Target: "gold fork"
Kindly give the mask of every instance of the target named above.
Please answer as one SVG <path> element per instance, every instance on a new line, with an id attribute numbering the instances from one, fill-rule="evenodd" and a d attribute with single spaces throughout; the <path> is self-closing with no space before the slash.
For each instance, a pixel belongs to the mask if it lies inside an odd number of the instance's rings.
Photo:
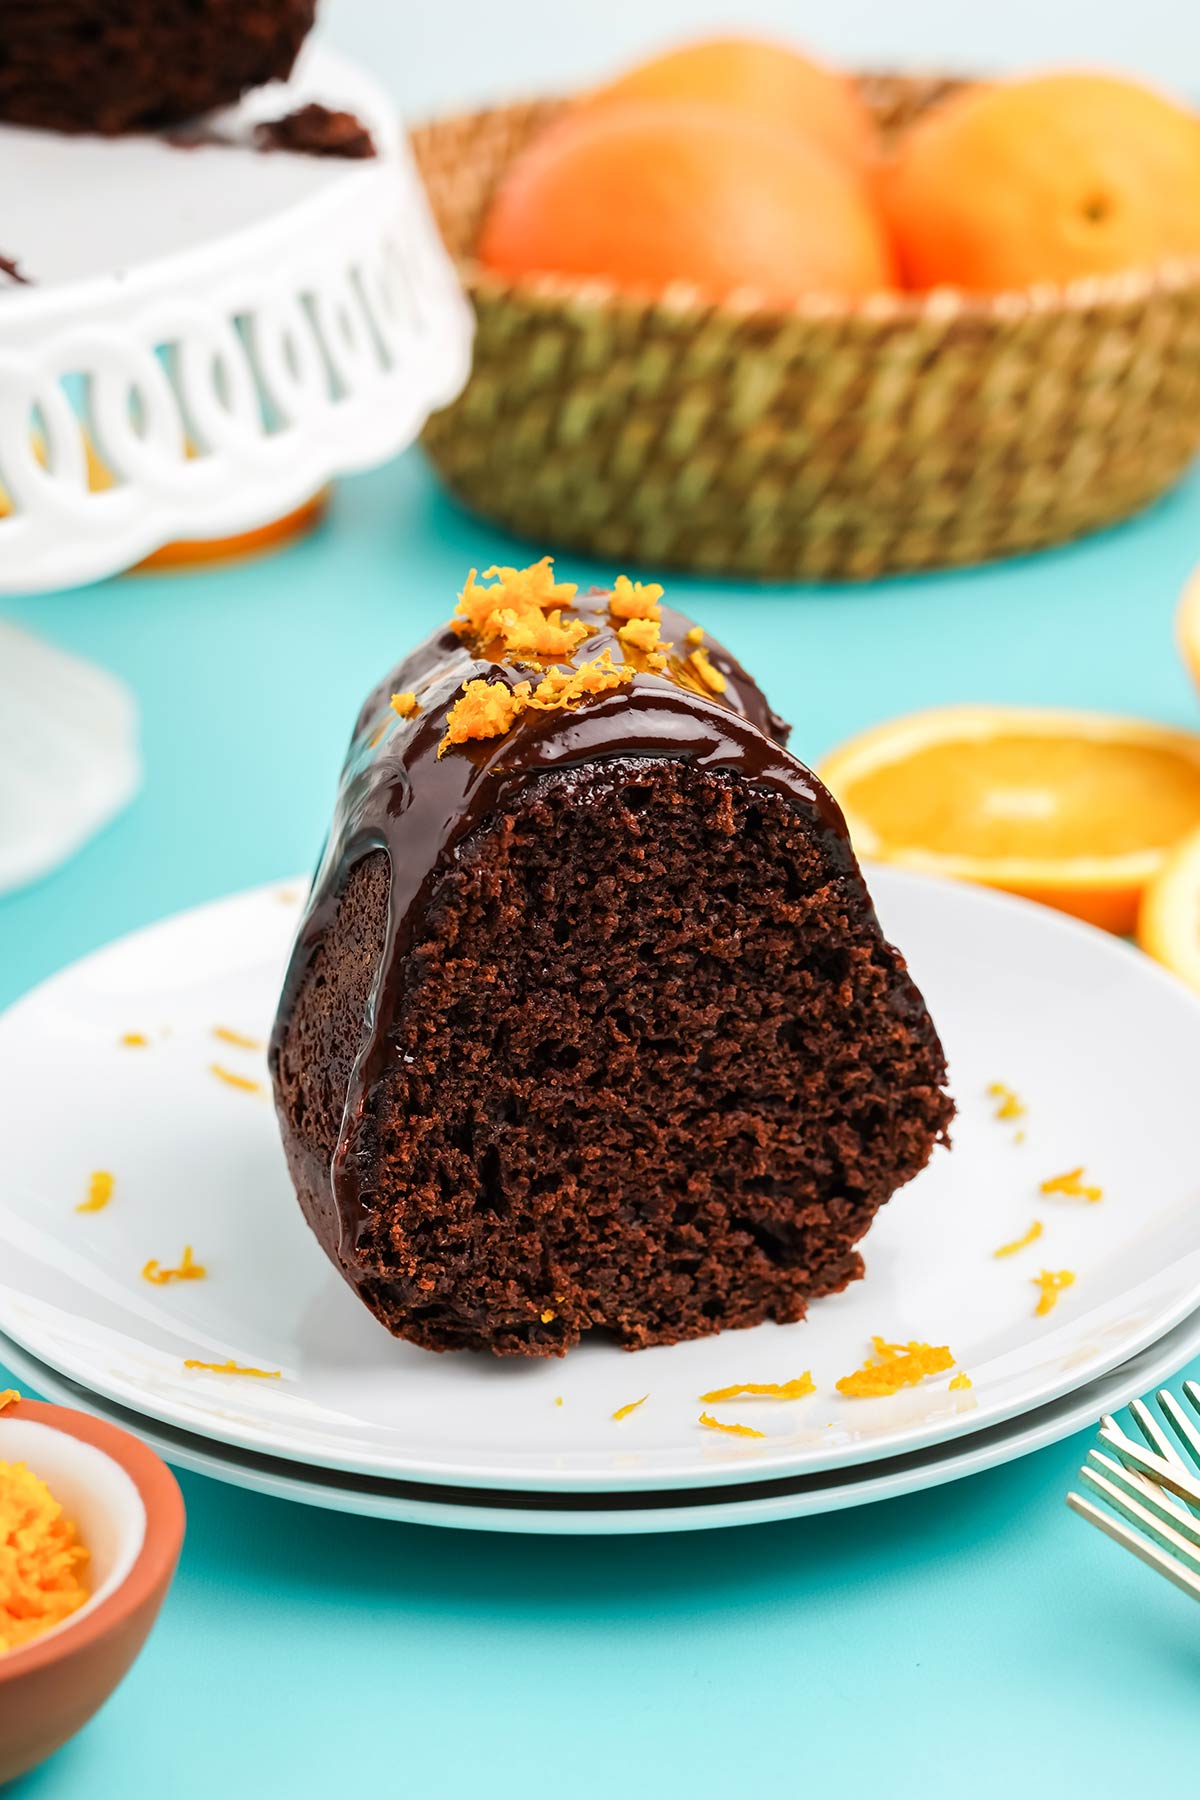
<path id="1" fill-rule="evenodd" d="M 1192 1596 L 1200 1600 L 1200 1430 L 1173 1392 L 1161 1388 L 1155 1396 L 1161 1420 L 1142 1399 L 1131 1402 L 1128 1411 L 1144 1442 L 1140 1444 L 1125 1434 L 1109 1414 L 1101 1418 L 1100 1441 L 1113 1455 L 1094 1445 L 1080 1474 L 1081 1482 L 1105 1503 L 1104 1507 L 1074 1490 L 1067 1495 L 1067 1504 L 1077 1513 Z M 1187 1405 L 1200 1420 L 1200 1383 L 1188 1380 L 1182 1388 Z"/>

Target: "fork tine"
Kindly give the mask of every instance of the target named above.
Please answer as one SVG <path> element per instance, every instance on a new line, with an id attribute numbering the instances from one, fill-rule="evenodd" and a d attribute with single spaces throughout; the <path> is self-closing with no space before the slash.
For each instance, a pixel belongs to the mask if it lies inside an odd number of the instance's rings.
<path id="1" fill-rule="evenodd" d="M 1175 1445 L 1145 1401 L 1136 1398 L 1129 1403 L 1128 1412 L 1150 1449 L 1165 1460 L 1184 1467 Z"/>
<path id="2" fill-rule="evenodd" d="M 1096 1493 L 1133 1525 L 1151 1538 L 1169 1553 L 1177 1557 L 1185 1567 L 1200 1577 L 1200 1546 L 1190 1541 L 1170 1523 L 1163 1519 L 1157 1511 L 1146 1505 L 1142 1495 L 1130 1492 L 1127 1486 L 1118 1484 L 1086 1465 L 1081 1471 L 1081 1479 Z"/>
<path id="3" fill-rule="evenodd" d="M 1114 1517 L 1080 1494 L 1073 1491 L 1067 1495 L 1067 1504 L 1078 1514 L 1194 1598 L 1200 1600 L 1200 1579 L 1155 1543 L 1148 1542 L 1121 1520 Z"/>
<path id="4" fill-rule="evenodd" d="M 1196 1470 L 1200 1472 L 1200 1432 L 1187 1417 L 1175 1395 L 1168 1390 L 1162 1388 L 1157 1395 L 1158 1403 L 1167 1422 L 1173 1431 Z"/>
<path id="5" fill-rule="evenodd" d="M 1200 1546 L 1200 1521 L 1179 1502 L 1147 1478 L 1126 1470 L 1124 1465 L 1093 1448 L 1089 1453 L 1088 1463 L 1081 1471 L 1081 1479 L 1091 1481 L 1097 1472 L 1112 1486 L 1120 1489 L 1131 1498 L 1150 1511 L 1191 1543 Z"/>
<path id="6" fill-rule="evenodd" d="M 1110 1417 L 1105 1417 L 1100 1435 L 1103 1442 L 1112 1449 L 1126 1467 L 1132 1467 L 1190 1504 L 1200 1506 L 1200 1476 L 1191 1476 L 1179 1466 L 1143 1449 L 1125 1436 Z"/>

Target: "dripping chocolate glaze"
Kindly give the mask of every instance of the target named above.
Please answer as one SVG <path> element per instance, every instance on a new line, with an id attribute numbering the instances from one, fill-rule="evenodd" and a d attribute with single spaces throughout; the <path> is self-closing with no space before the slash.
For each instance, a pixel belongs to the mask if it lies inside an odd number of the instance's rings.
<path id="1" fill-rule="evenodd" d="M 760 689 L 729 653 L 705 635 L 704 649 L 726 683 L 721 695 L 712 695 L 688 661 L 690 619 L 663 606 L 660 635 L 674 646 L 667 671 L 652 672 L 643 655 L 620 644 L 604 592 L 593 590 L 566 614 L 593 627 L 572 657 L 554 658 L 556 665 L 577 667 L 610 650 L 615 663 L 632 662 L 635 676 L 616 690 L 586 698 L 573 709 L 523 712 L 505 735 L 455 745 L 438 757 L 451 706 L 471 678 L 536 682 L 544 665 L 505 662 L 443 627 L 412 652 L 369 697 L 358 719 L 339 788 L 334 818 L 292 953 L 269 1054 L 274 1072 L 295 995 L 331 921 L 349 870 L 379 848 L 390 856 L 391 888 L 385 948 L 374 983 L 361 1043 L 351 1076 L 330 1181 L 340 1231 L 339 1260 L 352 1269 L 372 1210 L 370 1190 L 360 1186 L 356 1139 L 373 1091 L 390 1071 L 389 1030 L 399 1008 L 408 953 L 444 862 L 472 830 L 515 801 L 521 788 L 545 773 L 625 758 L 684 760 L 706 770 L 729 771 L 790 803 L 821 835 L 834 872 L 853 887 L 861 904 L 871 907 L 836 803 L 816 777 L 783 747 L 790 728 L 770 707 Z M 389 707 L 392 693 L 412 691 L 421 710 L 404 721 Z"/>

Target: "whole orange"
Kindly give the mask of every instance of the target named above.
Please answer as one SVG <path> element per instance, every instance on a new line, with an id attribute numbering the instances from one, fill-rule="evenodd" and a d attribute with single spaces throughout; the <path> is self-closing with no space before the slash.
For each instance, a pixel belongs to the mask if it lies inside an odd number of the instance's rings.
<path id="1" fill-rule="evenodd" d="M 1131 81 L 1096 74 L 1062 73 L 986 88 L 971 88 L 939 105 L 909 131 L 878 176 L 878 197 L 890 224 L 906 285 L 921 289 L 948 284 L 975 291 L 995 291 L 1155 264 L 1167 256 L 1200 253 L 1200 120 L 1174 101 Z"/>
<path id="2" fill-rule="evenodd" d="M 877 142 L 873 119 L 847 77 L 783 44 L 763 39 L 731 36 L 688 43 L 640 64 L 590 96 L 591 104 L 650 99 L 702 100 L 736 107 L 763 121 L 801 129 L 841 159 L 861 166 L 869 157 Z"/>
<path id="3" fill-rule="evenodd" d="M 563 116 L 515 159 L 496 195 L 477 248 L 483 264 L 512 275 L 548 272 L 608 278 L 620 287 L 657 293 L 676 280 L 691 283 L 713 300 L 746 286 L 770 304 L 786 305 L 808 292 L 857 296 L 892 285 L 894 273 L 887 238 L 858 177 L 800 134 L 771 128 L 728 108 L 680 101 L 622 103 Z"/>

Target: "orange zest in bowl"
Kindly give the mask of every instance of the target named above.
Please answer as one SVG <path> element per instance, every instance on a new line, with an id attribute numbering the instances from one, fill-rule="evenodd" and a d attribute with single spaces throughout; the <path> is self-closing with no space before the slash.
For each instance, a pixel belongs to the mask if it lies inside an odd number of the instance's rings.
<path id="1" fill-rule="evenodd" d="M 187 1369 L 236 1376 L 264 1379 L 282 1379 L 282 1370 L 269 1370 L 252 1366 L 242 1365 L 232 1360 L 221 1363 L 215 1363 L 188 1358 L 184 1360 L 183 1366 Z"/>
<path id="2" fill-rule="evenodd" d="M 650 1396 L 647 1394 L 634 1401 L 621 1406 L 612 1413 L 612 1419 L 619 1422 L 627 1417 L 645 1403 Z"/>
<path id="3" fill-rule="evenodd" d="M 1043 1224 L 1036 1219 L 1024 1234 L 1017 1239 L 998 1247 L 992 1254 L 997 1259 L 1005 1258 L 1015 1254 L 1032 1244 L 1040 1238 L 1043 1232 Z"/>
<path id="4" fill-rule="evenodd" d="M 89 1177 L 87 1197 L 75 1207 L 77 1213 L 94 1213 L 104 1210 L 112 1199 L 115 1187 L 115 1177 L 109 1170 L 94 1170 Z"/>
<path id="5" fill-rule="evenodd" d="M 729 1435 L 751 1439 L 764 1439 L 767 1434 L 760 1430 L 737 1423 L 728 1423 L 720 1421 L 707 1412 L 703 1412 L 699 1417 L 698 1422 L 704 1428 Z"/>
<path id="6" fill-rule="evenodd" d="M 1084 1165 L 1059 1175 L 1048 1178 L 1040 1183 L 1040 1192 L 1047 1196 L 1059 1195 L 1071 1198 L 1080 1198 L 1092 1203 L 1100 1201 L 1103 1197 L 1103 1189 L 1097 1185 L 1088 1185 L 1083 1182 Z"/>
<path id="7" fill-rule="evenodd" d="M 842 804 L 858 852 L 920 871 L 986 884 L 1032 898 L 1114 931 L 1132 932 L 1142 893 L 1184 834 L 1200 825 L 1200 735 L 1128 718 L 1034 708 L 958 705 L 902 717 L 859 735 L 825 758 L 818 771 Z"/>
<path id="8" fill-rule="evenodd" d="M 1065 1269 L 1057 1271 L 1042 1270 L 1033 1283 L 1039 1290 L 1039 1299 L 1035 1309 L 1035 1316 L 1044 1316 L 1050 1313 L 1057 1304 L 1062 1292 L 1073 1285 L 1076 1278 L 1074 1272 Z"/>
<path id="9" fill-rule="evenodd" d="M 918 1341 L 895 1345 L 877 1336 L 872 1340 L 876 1356 L 867 1360 L 860 1369 L 836 1382 L 838 1391 L 850 1397 L 888 1397 L 906 1386 L 915 1386 L 927 1376 L 953 1368 L 956 1359 L 947 1346 L 937 1347 Z"/>
<path id="10" fill-rule="evenodd" d="M 816 1388 L 810 1372 L 806 1371 L 803 1375 L 785 1383 L 752 1383 L 735 1385 L 706 1392 L 698 1396 L 702 1403 L 718 1403 L 741 1397 L 754 1397 L 785 1401 L 797 1400 L 815 1392 Z"/>
<path id="11" fill-rule="evenodd" d="M 162 1267 L 156 1258 L 149 1260 L 142 1269 L 142 1278 L 153 1285 L 166 1285 L 177 1282 L 201 1280 L 207 1277 L 207 1269 L 194 1261 L 192 1245 L 186 1245 L 180 1264 L 175 1267 Z"/>
<path id="12" fill-rule="evenodd" d="M 45 1482 L 20 1463 L 0 1462 L 0 1655 L 31 1641 L 76 1612 L 90 1597 L 81 1575 L 89 1555 Z"/>

